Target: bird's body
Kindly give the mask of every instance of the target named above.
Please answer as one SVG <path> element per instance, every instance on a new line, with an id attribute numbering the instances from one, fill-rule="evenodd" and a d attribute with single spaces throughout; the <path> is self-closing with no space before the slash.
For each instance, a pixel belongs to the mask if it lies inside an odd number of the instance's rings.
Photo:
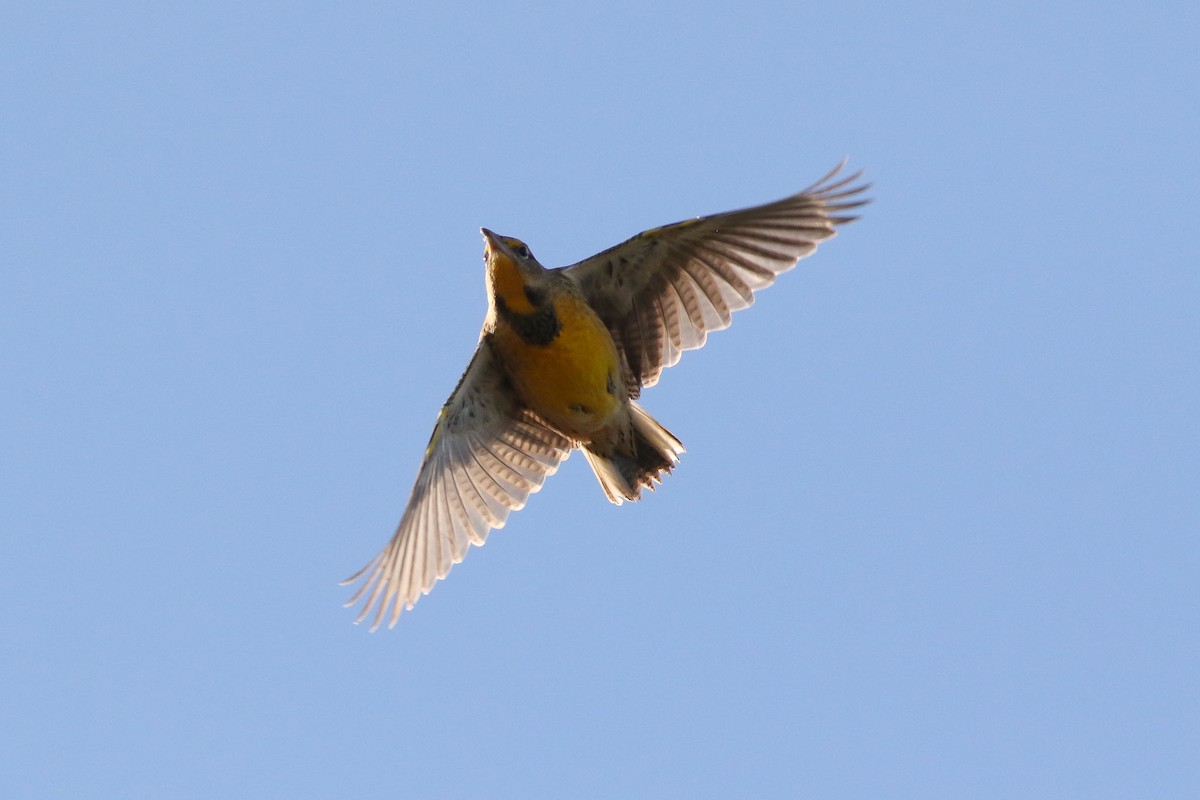
<path id="1" fill-rule="evenodd" d="M 775 203 L 652 229 L 568 268 L 545 269 L 522 241 L 483 230 L 489 306 L 474 358 L 440 414 L 406 511 L 389 545 L 349 582 L 368 576 L 348 605 L 366 595 L 361 621 L 377 606 L 373 630 L 390 610 L 390 624 L 463 557 L 470 544 L 482 544 L 489 530 L 503 525 L 509 511 L 518 509 L 573 449 L 582 449 L 610 501 L 635 500 L 677 463 L 683 444 L 634 401 L 686 350 L 702 346 L 708 332 L 728 326 L 733 311 L 751 304 L 755 293 L 834 233 L 833 226 L 854 218 L 836 214 L 865 203 L 853 197 L 867 186 L 849 186 L 857 176 L 832 181 L 835 171 L 806 191 Z"/>
<path id="2" fill-rule="evenodd" d="M 491 300 L 481 339 L 491 350 L 500 370 L 506 375 L 518 400 L 554 429 L 571 439 L 586 455 L 610 501 L 636 500 L 642 486 L 652 486 L 662 471 L 671 469 L 684 447 L 632 401 L 630 381 L 622 376 L 620 355 L 611 332 L 587 300 L 580 286 L 567 271 L 543 269 L 523 242 L 512 238 L 499 236 L 485 229 L 487 280 Z"/>
<path id="3" fill-rule="evenodd" d="M 547 282 L 556 286 L 547 290 L 540 309 L 528 312 L 520 317 L 508 307 L 498 315 L 490 335 L 493 348 L 520 397 L 541 417 L 569 436 L 584 439 L 603 427 L 622 405 L 617 393 L 620 380 L 618 354 L 610 332 L 579 293 L 572 281 L 559 274 Z M 538 329 L 539 324 L 528 320 L 543 315 L 542 327 L 553 335 L 527 335 L 525 331 Z"/>

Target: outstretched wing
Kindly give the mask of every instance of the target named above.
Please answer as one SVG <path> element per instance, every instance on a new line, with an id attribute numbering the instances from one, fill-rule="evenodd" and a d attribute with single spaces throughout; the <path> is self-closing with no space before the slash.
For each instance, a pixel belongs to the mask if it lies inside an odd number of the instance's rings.
<path id="1" fill-rule="evenodd" d="M 503 526 L 510 511 L 520 509 L 567 456 L 573 444 L 519 404 L 503 386 L 504 377 L 487 340 L 483 340 L 439 416 L 405 512 L 391 541 L 372 561 L 343 584 L 364 580 L 346 606 L 366 597 L 365 606 L 355 622 L 362 621 L 376 608 L 371 630 L 376 630 L 386 616 L 394 627 L 403 608 L 411 609 L 414 603 L 464 557 L 470 545 L 482 545 L 491 529 Z"/>
<path id="2" fill-rule="evenodd" d="M 608 250 L 565 268 L 610 330 L 632 373 L 631 393 L 636 396 L 641 387 L 655 385 L 663 369 L 678 363 L 683 351 L 702 347 L 709 332 L 729 326 L 732 312 L 753 304 L 755 292 L 772 284 L 777 276 L 817 249 L 818 243 L 835 235 L 835 226 L 858 218 L 844 213 L 869 202 L 859 196 L 870 184 L 856 183 L 861 173 L 838 178 L 843 163 L 824 178 L 796 195 L 762 206 L 698 218 L 646 231 Z"/>

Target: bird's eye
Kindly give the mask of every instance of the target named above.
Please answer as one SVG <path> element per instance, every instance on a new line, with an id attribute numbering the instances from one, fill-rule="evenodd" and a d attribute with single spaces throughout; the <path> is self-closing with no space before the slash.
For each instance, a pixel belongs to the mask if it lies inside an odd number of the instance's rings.
<path id="1" fill-rule="evenodd" d="M 513 247 L 514 254 L 523 259 L 527 259 L 531 257 L 531 253 L 528 247 L 524 243 L 519 243 Z"/>

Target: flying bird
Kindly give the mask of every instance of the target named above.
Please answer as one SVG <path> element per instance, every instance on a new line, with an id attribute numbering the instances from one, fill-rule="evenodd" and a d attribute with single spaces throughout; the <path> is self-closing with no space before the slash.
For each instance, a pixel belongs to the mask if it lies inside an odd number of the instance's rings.
<path id="1" fill-rule="evenodd" d="M 526 502 L 574 449 L 581 449 L 608 499 L 615 504 L 638 499 L 643 488 L 652 488 L 677 464 L 684 445 L 635 401 L 687 350 L 703 347 L 709 333 L 729 326 L 732 312 L 753 304 L 755 294 L 835 234 L 835 227 L 857 218 L 848 213 L 865 204 L 860 174 L 839 176 L 844 163 L 809 188 L 777 202 L 654 228 L 571 266 L 545 269 L 523 241 L 482 228 L 488 307 L 476 351 L 439 415 L 404 513 L 390 542 L 364 568 L 343 583 L 363 582 L 346 605 L 366 599 L 357 623 L 374 613 L 371 631 L 387 619 L 390 626 L 457 563 Z"/>

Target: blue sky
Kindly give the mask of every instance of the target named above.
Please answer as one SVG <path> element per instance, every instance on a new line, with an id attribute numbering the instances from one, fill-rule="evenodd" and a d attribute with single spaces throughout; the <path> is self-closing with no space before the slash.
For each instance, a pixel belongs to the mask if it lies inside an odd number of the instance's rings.
<path id="1" fill-rule="evenodd" d="M 32 4 L 0 10 L 0 375 L 0 557 L 7 600 L 0 624 L 0 795 L 7 797 L 999 797 L 1191 797 L 1196 788 L 1200 706 L 1198 269 L 1200 18 L 1193 3 L 739 4 L 605 4 L 292 5 Z M 568 264 L 650 226 L 774 199 L 802 188 L 847 155 L 876 183 L 866 214 L 664 377 L 643 401 L 689 448 L 678 471 L 641 504 L 610 507 L 578 455 L 390 633 L 353 626 L 339 584 L 390 537 L 438 410 L 471 355 L 484 309 L 479 226 L 526 239 L 546 265 Z"/>

